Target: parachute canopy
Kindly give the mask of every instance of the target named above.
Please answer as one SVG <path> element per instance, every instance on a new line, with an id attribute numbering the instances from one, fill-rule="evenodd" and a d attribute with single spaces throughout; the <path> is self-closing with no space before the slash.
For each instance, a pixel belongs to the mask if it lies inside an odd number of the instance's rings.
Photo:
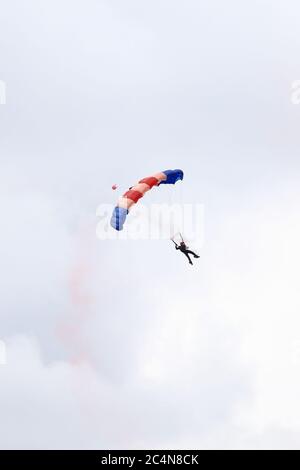
<path id="1" fill-rule="evenodd" d="M 139 201 L 139 199 L 143 197 L 145 193 L 151 189 L 155 186 L 159 186 L 162 184 L 174 184 L 178 181 L 183 179 L 184 175 L 182 170 L 178 169 L 173 170 L 166 170 L 160 173 L 155 174 L 152 176 L 144 178 L 126 192 L 123 195 L 119 200 L 117 205 L 114 209 L 111 219 L 111 226 L 118 231 L 122 230 L 127 216 L 131 207 Z"/>

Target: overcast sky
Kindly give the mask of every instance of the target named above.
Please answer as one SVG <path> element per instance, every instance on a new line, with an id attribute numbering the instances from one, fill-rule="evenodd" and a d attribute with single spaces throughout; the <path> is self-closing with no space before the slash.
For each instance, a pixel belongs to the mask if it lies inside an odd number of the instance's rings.
<path id="1" fill-rule="evenodd" d="M 291 104 L 291 83 L 300 78 L 299 2 L 295 0 L 210 0 L 106 0 L 0 0 L 0 79 L 6 83 L 6 104 L 0 105 L 1 309 L 0 338 L 6 346 L 6 364 L 0 366 L 0 449 L 107 448 L 300 448 L 300 296 L 299 292 L 300 186 L 299 134 L 300 106 Z M 168 241 L 100 241 L 96 236 L 96 210 L 100 203 L 114 203 L 116 196 L 110 186 L 115 183 L 124 191 L 139 179 L 169 168 L 183 168 L 186 179 L 173 188 L 175 201 L 204 205 L 204 243 L 199 244 L 201 258 L 192 268 Z"/>

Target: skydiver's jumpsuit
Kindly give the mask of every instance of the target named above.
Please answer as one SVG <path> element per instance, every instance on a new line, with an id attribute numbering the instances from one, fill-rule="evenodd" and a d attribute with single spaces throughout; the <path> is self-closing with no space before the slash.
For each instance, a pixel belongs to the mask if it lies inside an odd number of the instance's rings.
<path id="1" fill-rule="evenodd" d="M 193 264 L 190 258 L 190 254 L 194 256 L 194 258 L 199 258 L 199 255 L 195 254 L 193 251 L 189 250 L 187 246 L 186 246 L 184 242 L 181 242 L 180 245 L 176 245 L 176 250 L 180 250 L 181 252 L 185 254 L 185 255 L 188 259 L 190 264 Z"/>

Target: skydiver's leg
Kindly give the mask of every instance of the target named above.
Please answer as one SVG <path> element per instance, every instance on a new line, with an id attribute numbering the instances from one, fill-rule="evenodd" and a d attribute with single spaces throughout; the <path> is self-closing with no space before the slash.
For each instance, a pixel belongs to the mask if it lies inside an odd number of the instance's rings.
<path id="1" fill-rule="evenodd" d="M 187 250 L 188 255 L 189 254 L 191 254 L 195 257 L 193 258 L 199 258 L 200 256 L 196 254 L 192 251 L 191 250 Z"/>
<path id="2" fill-rule="evenodd" d="M 193 264 L 191 260 L 187 251 L 182 251 L 188 259 L 190 264 Z"/>

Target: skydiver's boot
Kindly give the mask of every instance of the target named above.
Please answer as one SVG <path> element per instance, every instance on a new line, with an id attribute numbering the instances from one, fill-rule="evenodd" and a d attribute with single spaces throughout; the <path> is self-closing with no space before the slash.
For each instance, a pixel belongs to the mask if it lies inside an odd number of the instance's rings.
<path id="1" fill-rule="evenodd" d="M 193 252 L 194 251 L 189 250 L 188 249 L 187 254 L 190 254 L 194 256 L 194 258 L 200 258 L 200 256 Z"/>

